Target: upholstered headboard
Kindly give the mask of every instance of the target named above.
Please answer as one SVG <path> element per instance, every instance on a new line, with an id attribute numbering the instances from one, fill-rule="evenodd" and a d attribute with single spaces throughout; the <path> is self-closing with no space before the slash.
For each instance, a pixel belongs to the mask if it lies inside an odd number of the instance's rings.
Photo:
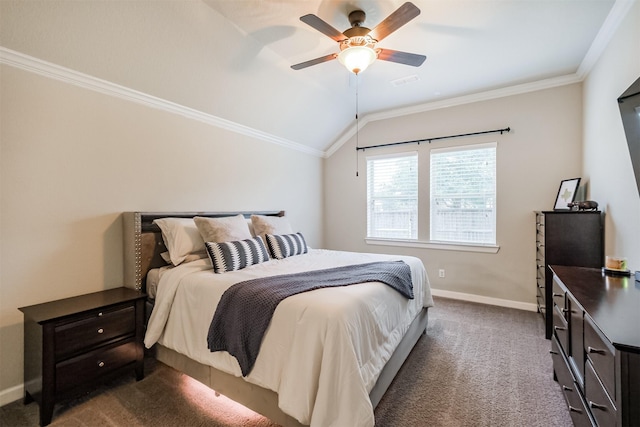
<path id="1" fill-rule="evenodd" d="M 124 249 L 124 286 L 138 290 L 144 290 L 146 276 L 149 270 L 166 265 L 160 254 L 166 250 L 159 227 L 152 222 L 156 219 L 168 217 L 191 218 L 198 216 L 214 218 L 233 216 L 240 214 L 249 219 L 251 215 L 284 216 L 284 211 L 260 211 L 256 212 L 123 212 Z"/>

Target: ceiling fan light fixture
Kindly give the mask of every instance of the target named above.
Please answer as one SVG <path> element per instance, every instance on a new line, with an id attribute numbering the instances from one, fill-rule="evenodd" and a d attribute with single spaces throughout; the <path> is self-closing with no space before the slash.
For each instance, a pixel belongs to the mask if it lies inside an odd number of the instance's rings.
<path id="1" fill-rule="evenodd" d="M 377 52 L 372 48 L 368 46 L 350 46 L 341 51 L 338 55 L 338 60 L 351 72 L 358 74 L 366 69 L 370 64 L 374 62 L 377 57 Z"/>

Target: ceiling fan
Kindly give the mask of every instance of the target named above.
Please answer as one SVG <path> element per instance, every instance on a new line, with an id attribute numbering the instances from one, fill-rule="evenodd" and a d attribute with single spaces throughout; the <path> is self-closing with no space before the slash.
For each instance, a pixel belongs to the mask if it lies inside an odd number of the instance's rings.
<path id="1" fill-rule="evenodd" d="M 381 22 L 372 30 L 363 26 L 366 16 L 365 12 L 361 10 L 354 10 L 348 16 L 351 27 L 342 33 L 314 14 L 303 15 L 300 20 L 339 43 L 340 47 L 340 53 L 335 53 L 290 66 L 293 70 L 298 70 L 332 60 L 337 58 L 348 70 L 356 74 L 365 70 L 376 58 L 382 60 L 418 67 L 425 61 L 427 56 L 388 49 L 377 48 L 376 44 L 420 14 L 420 10 L 411 2 L 406 2 Z"/>

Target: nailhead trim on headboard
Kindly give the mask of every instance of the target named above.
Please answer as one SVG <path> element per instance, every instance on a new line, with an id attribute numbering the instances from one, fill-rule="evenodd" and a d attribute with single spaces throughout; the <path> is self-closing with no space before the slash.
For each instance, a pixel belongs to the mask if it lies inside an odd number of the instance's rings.
<path id="1" fill-rule="evenodd" d="M 284 216 L 285 211 L 258 211 L 254 212 L 123 212 L 124 270 L 124 286 L 143 291 L 145 278 L 147 271 L 143 271 L 143 256 L 152 261 L 158 255 L 160 250 L 165 250 L 160 237 L 156 238 L 160 240 L 150 254 L 143 254 L 142 234 L 153 233 L 160 235 L 160 229 L 152 222 L 156 219 L 168 217 L 175 217 L 190 218 L 196 216 L 215 218 L 233 216 L 240 214 L 248 218 L 252 215 L 279 216 Z M 145 261 L 145 269 L 150 268 Z"/>

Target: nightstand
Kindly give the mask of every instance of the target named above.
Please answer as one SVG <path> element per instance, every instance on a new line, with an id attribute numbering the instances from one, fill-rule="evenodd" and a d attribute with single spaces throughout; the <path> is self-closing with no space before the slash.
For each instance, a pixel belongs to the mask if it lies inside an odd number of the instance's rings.
<path id="1" fill-rule="evenodd" d="M 94 293 L 20 308 L 24 315 L 24 372 L 25 404 L 35 400 L 40 406 L 40 423 L 43 427 L 51 422 L 55 403 L 66 400 L 93 389 L 101 382 L 131 370 L 135 371 L 137 381 L 144 377 L 143 355 L 144 313 L 145 294 L 129 288 L 122 287 Z"/>

